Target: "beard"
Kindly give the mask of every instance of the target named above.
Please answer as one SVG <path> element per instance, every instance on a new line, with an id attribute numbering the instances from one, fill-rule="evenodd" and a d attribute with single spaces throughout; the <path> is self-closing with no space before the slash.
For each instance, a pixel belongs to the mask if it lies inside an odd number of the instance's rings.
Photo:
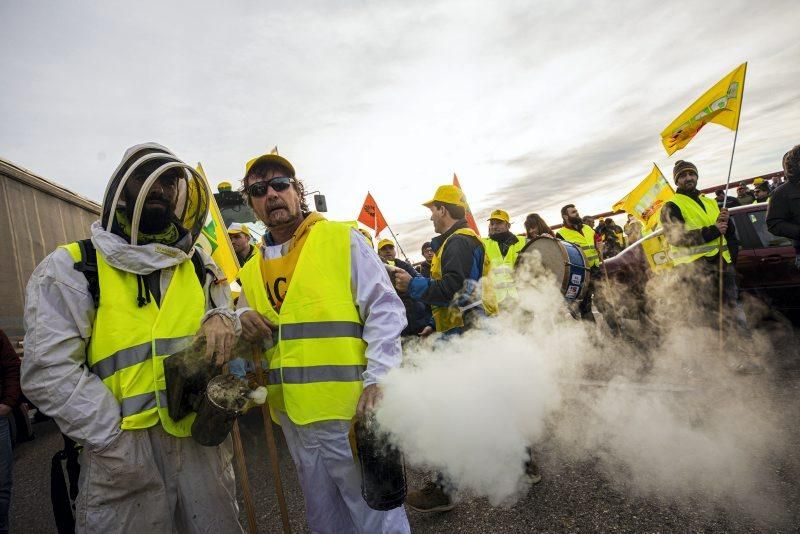
<path id="1" fill-rule="evenodd" d="M 157 233 L 165 229 L 172 221 L 172 215 L 170 209 L 169 203 L 166 199 L 156 198 L 158 199 L 148 198 L 142 210 L 139 227 L 142 232 L 150 234 Z M 127 214 L 131 223 L 133 219 L 132 207 Z"/>
<path id="2" fill-rule="evenodd" d="M 576 216 L 574 217 L 569 217 L 568 220 L 570 224 L 577 227 L 582 225 L 584 223 L 583 222 L 580 216 Z"/>
<path id="3" fill-rule="evenodd" d="M 281 202 L 277 202 L 267 206 L 267 226 L 271 228 L 288 226 L 294 224 L 300 216 L 300 210 L 292 211 L 288 206 Z"/>

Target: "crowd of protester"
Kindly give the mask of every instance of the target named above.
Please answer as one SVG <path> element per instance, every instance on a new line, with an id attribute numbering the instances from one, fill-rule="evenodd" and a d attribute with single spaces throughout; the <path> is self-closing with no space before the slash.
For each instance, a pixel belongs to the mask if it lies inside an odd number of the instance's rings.
<path id="1" fill-rule="evenodd" d="M 580 293 L 565 291 L 565 302 L 574 318 L 594 322 L 593 296 L 603 263 L 646 234 L 641 222 L 630 215 L 622 228 L 611 218 L 582 217 L 573 203 L 561 207 L 561 223 L 555 231 L 537 212 L 524 217 L 524 235 L 513 234 L 509 212 L 494 208 L 487 221 L 488 237 L 481 238 L 467 223 L 467 200 L 458 186 L 442 184 L 426 203 L 435 236 L 420 247 L 424 260 L 414 267 L 396 256 L 396 242 L 382 238 L 375 247 L 371 233 L 328 219 L 306 206 L 304 185 L 288 160 L 274 153 L 260 155 L 245 164 L 242 196 L 269 231 L 255 244 L 246 225 L 236 224 L 227 229 L 242 267 L 237 281 L 243 289 L 235 302 L 218 266 L 194 245 L 207 217 L 207 203 L 189 218 L 187 201 L 178 194 L 180 183 L 192 180 L 191 169 L 163 146 L 150 143 L 130 148 L 110 178 L 101 220 L 92 226 L 93 239 L 59 247 L 35 269 L 27 289 L 25 357 L 22 364 L 22 390 L 57 423 L 64 434 L 83 447 L 81 464 L 102 470 L 81 472 L 79 496 L 73 504 L 79 532 L 130 531 L 157 532 L 188 531 L 241 532 L 229 441 L 208 448 L 194 442 L 191 419 L 174 420 L 162 403 L 165 345 L 205 338 L 205 358 L 220 365 L 230 359 L 237 337 L 247 341 L 267 364 L 270 415 L 280 424 L 297 469 L 310 528 L 315 531 L 410 532 L 404 507 L 378 510 L 366 504 L 350 442 L 351 422 L 367 418 L 380 398 L 380 382 L 390 370 L 402 364 L 403 344 L 432 336 L 439 344 L 454 340 L 469 330 L 483 328 L 492 317 L 515 310 L 518 302 L 515 270 L 527 247 L 536 242 L 579 249 L 585 277 L 573 275 L 570 283 L 586 283 Z M 718 189 L 715 201 L 698 191 L 699 170 L 693 163 L 679 159 L 672 170 L 677 193 L 665 203 L 659 216 L 671 260 L 682 282 L 705 295 L 696 302 L 714 317 L 716 280 L 722 279 L 727 327 L 746 337 L 750 331 L 739 302 L 735 276 L 736 234 L 727 208 L 751 203 L 768 202 L 767 223 L 771 232 L 794 239 L 800 269 L 800 144 L 782 158 L 786 182 L 755 180 L 753 189 L 740 183 L 735 198 Z M 406 507 L 422 512 L 444 512 L 456 506 L 453 482 L 441 471 L 405 498 Z M 0 417 L 16 402 L 17 359 L 3 343 Z M 529 485 L 542 480 L 530 446 L 519 469 Z M 6 524 L 10 477 L 0 487 L 0 533 Z M 0 468 L 8 471 L 8 439 L 1 439 Z M 758 372 L 756 363 L 739 361 L 735 371 Z M 141 211 L 140 228 L 132 228 L 134 209 Z M 127 475 L 124 484 L 114 478 L 117 471 Z M 243 376 L 252 366 L 234 372 Z"/>

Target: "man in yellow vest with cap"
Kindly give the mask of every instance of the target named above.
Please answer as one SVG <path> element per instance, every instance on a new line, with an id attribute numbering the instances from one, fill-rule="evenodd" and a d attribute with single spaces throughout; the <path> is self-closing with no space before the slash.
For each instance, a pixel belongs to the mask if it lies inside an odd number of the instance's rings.
<path id="1" fill-rule="evenodd" d="M 406 311 L 407 325 L 401 333 L 401 337 L 405 339 L 410 337 L 414 338 L 418 336 L 426 337 L 435 330 L 430 307 L 423 303 L 412 299 L 404 292 L 400 296 Z M 394 279 L 399 270 L 404 271 L 413 277 L 420 276 L 411 264 L 397 258 L 394 242 L 389 239 L 381 239 L 378 244 L 378 254 L 382 261 L 390 267 L 389 271 L 390 279 Z"/>
<path id="2" fill-rule="evenodd" d="M 386 511 L 371 510 L 360 493 L 361 476 L 347 437 L 353 417 L 369 414 L 379 397 L 379 383 L 389 370 L 401 364 L 400 332 L 406 325 L 405 309 L 391 284 L 385 267 L 369 244 L 352 224 L 328 221 L 319 213 L 308 210 L 304 188 L 291 162 L 277 154 L 266 154 L 247 162 L 242 188 L 248 203 L 268 229 L 255 261 L 249 261 L 239 273 L 243 289 L 236 307 L 242 323 L 242 335 L 252 343 L 272 339 L 274 345 L 263 354 L 268 363 L 268 399 L 273 419 L 281 425 L 303 489 L 309 528 L 314 532 L 359 532 L 380 533 L 411 532 L 403 506 Z"/>
<path id="3" fill-rule="evenodd" d="M 397 259 L 395 244 L 392 240 L 384 238 L 379 241 L 378 246 L 378 255 L 384 263 L 391 266 L 400 268 L 411 274 L 417 274 L 412 265 L 403 260 Z"/>
<path id="4" fill-rule="evenodd" d="M 525 242 L 510 231 L 511 224 L 508 213 L 500 208 L 492 212 L 489 218 L 488 237 L 482 239 L 486 249 L 486 253 L 491 263 L 491 277 L 497 301 L 502 310 L 512 307 L 517 298 L 517 293 L 514 286 L 513 271 L 519 250 L 524 246 Z"/>
<path id="5" fill-rule="evenodd" d="M 240 323 L 231 308 L 229 286 L 214 282 L 225 277 L 212 260 L 193 245 L 206 221 L 209 203 L 206 184 L 196 172 L 161 145 L 150 143 L 129 148 L 109 181 L 103 203 L 102 218 L 91 226 L 92 238 L 57 248 L 34 271 L 27 286 L 25 356 L 22 363 L 22 386 L 26 395 L 57 423 L 63 433 L 82 445 L 80 487 L 75 506 L 75 530 L 80 533 L 106 533 L 241 532 L 231 460 L 230 439 L 218 447 L 202 447 L 190 437 L 195 413 L 174 421 L 167 410 L 164 358 L 189 346 L 200 328 L 207 341 L 206 358 L 217 352 L 218 364 L 228 356 Z"/>
<path id="6" fill-rule="evenodd" d="M 439 235 L 430 242 L 435 255 L 432 261 L 430 278 L 412 277 L 405 273 L 397 273 L 396 286 L 399 291 L 407 291 L 412 298 L 431 305 L 437 332 L 448 334 L 457 334 L 475 325 L 481 318 L 496 314 L 497 305 L 489 275 L 490 261 L 486 253 L 484 244 L 474 231 L 469 228 L 465 218 L 466 200 L 462 191 L 455 185 L 443 185 L 438 188 L 433 198 L 422 205 L 430 209 L 434 229 Z"/>
<path id="7" fill-rule="evenodd" d="M 249 228 L 244 224 L 233 222 L 228 229 L 228 233 L 231 243 L 241 267 L 251 258 L 257 254 L 257 249 L 251 242 L 252 237 Z"/>
<path id="8" fill-rule="evenodd" d="M 466 199 L 461 189 L 453 185 L 444 185 L 439 187 L 431 200 L 423 204 L 430 209 L 434 229 L 439 235 L 430 242 L 434 253 L 431 268 L 431 278 L 413 277 L 401 271 L 396 276 L 396 288 L 402 292 L 407 291 L 412 298 L 431 305 L 437 332 L 447 335 L 459 334 L 467 329 L 477 326 L 481 319 L 497 313 L 497 306 L 489 276 L 490 264 L 483 242 L 466 222 Z M 438 474 L 437 480 L 427 482 L 422 489 L 409 493 L 405 501 L 409 507 L 419 512 L 440 512 L 450 510 L 454 507 L 446 479 Z"/>
<path id="9" fill-rule="evenodd" d="M 600 273 L 600 256 L 596 246 L 595 233 L 593 229 L 583 221 L 573 203 L 561 208 L 563 226 L 556 231 L 558 237 L 579 247 L 584 254 L 590 274 L 590 282 L 584 298 L 578 305 L 579 312 L 582 319 L 594 322 L 594 316 L 592 312 L 592 299 L 594 288 L 594 281 Z"/>
<path id="10" fill-rule="evenodd" d="M 749 336 L 749 330 L 744 312 L 738 300 L 738 291 L 732 259 L 729 249 L 729 241 L 735 237 L 735 228 L 729 217 L 727 208 L 720 210 L 717 202 L 701 194 L 697 189 L 698 177 L 697 167 L 691 162 L 680 160 L 674 164 L 673 176 L 676 186 L 676 194 L 664 204 L 660 215 L 665 237 L 669 244 L 669 256 L 690 289 L 693 308 L 701 310 L 707 325 L 716 328 L 718 324 L 717 316 L 719 295 L 718 288 L 720 254 L 722 255 L 723 291 L 723 301 L 729 313 L 728 320 L 733 320 L 739 335 Z M 734 363 L 735 370 L 742 372 L 758 371 L 758 367 L 752 363 Z"/>

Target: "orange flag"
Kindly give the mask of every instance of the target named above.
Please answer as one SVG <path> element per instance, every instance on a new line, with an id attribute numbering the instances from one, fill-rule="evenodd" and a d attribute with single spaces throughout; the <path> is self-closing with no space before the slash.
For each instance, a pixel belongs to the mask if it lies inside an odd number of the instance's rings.
<path id="1" fill-rule="evenodd" d="M 480 232 L 468 204 L 467 203 L 466 214 L 466 219 L 469 226 L 478 236 L 480 236 Z M 453 179 L 453 185 L 463 190 L 460 185 L 457 175 L 454 172 Z"/>
<path id="2" fill-rule="evenodd" d="M 376 236 L 384 229 L 388 226 L 383 216 L 371 194 L 368 192 L 357 220 L 362 223 L 371 228 L 375 231 Z"/>

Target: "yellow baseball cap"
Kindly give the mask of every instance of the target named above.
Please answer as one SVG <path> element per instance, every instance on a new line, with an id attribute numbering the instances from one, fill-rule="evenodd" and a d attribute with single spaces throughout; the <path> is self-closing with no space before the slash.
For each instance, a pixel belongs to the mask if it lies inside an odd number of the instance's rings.
<path id="1" fill-rule="evenodd" d="M 436 201 L 455 205 L 466 209 L 466 199 L 461 189 L 453 185 L 443 185 L 438 187 L 432 199 L 422 204 L 427 207 L 428 207 Z"/>
<path id="2" fill-rule="evenodd" d="M 277 154 L 269 153 L 270 154 L 265 154 L 252 159 L 247 162 L 245 168 L 245 178 L 253 166 L 265 162 L 272 162 L 284 167 L 291 172 L 291 176 L 294 177 L 296 173 L 292 164 L 285 158 Z"/>
<path id="3" fill-rule="evenodd" d="M 228 234 L 244 234 L 248 236 L 251 236 L 250 232 L 247 226 L 240 223 L 233 222 L 228 228 Z"/>
<path id="4" fill-rule="evenodd" d="M 232 186 L 230 182 L 226 181 L 225 181 L 218 183 L 218 190 L 219 192 L 230 191 L 232 190 Z"/>
<path id="5" fill-rule="evenodd" d="M 497 209 L 492 212 L 488 220 L 496 219 L 510 224 L 510 220 L 509 216 L 507 212 L 503 210 Z"/>
<path id="6" fill-rule="evenodd" d="M 760 177 L 753 179 L 753 184 L 756 185 L 760 185 L 758 184 L 764 183 L 764 179 Z"/>
<path id="7" fill-rule="evenodd" d="M 381 250 L 383 247 L 388 246 L 393 246 L 394 248 L 394 243 L 392 240 L 388 239 L 381 239 L 378 244 L 377 250 Z"/>

